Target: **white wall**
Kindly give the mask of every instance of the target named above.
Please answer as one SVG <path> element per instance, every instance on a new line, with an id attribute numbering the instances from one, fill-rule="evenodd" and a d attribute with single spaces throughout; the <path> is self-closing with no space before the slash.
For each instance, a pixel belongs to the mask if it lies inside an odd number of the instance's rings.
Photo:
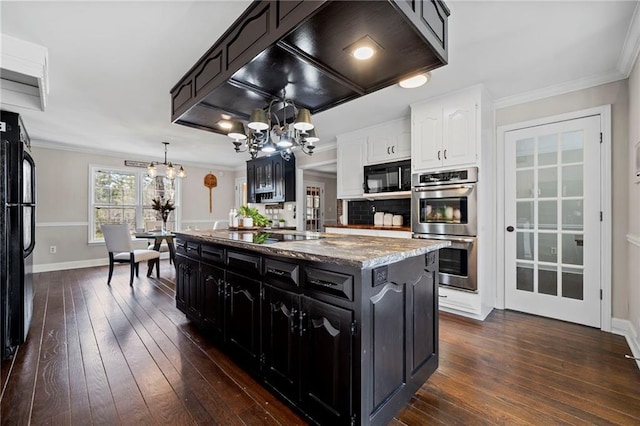
<path id="1" fill-rule="evenodd" d="M 88 244 L 89 205 L 89 165 L 124 167 L 124 158 L 34 147 L 32 152 L 36 165 L 37 193 L 36 224 L 36 246 L 34 254 L 34 271 L 63 269 L 103 264 L 107 263 L 106 252 L 103 244 Z M 234 193 L 234 172 L 203 169 L 186 165 L 187 177 L 182 182 L 182 229 L 189 225 L 203 228 L 212 226 L 215 220 L 227 220 L 227 214 L 233 203 Z M 218 185 L 213 191 L 213 212 L 209 213 L 209 200 L 208 189 L 204 187 L 204 176 L 211 171 L 217 176 Z M 136 248 L 145 248 L 147 243 L 143 240 L 136 244 Z M 48 252 L 51 245 L 56 245 L 57 253 L 53 254 Z"/>
<path id="2" fill-rule="evenodd" d="M 628 298 L 629 294 L 629 285 L 631 277 L 637 280 L 638 274 L 631 275 L 628 270 L 627 245 L 625 238 L 628 231 L 628 221 L 630 201 L 628 188 L 629 176 L 629 100 L 627 79 L 615 82 L 496 110 L 496 127 L 560 114 L 608 104 L 612 104 L 612 194 L 613 206 L 612 217 L 613 227 L 612 258 L 612 313 L 614 318 L 626 319 L 629 314 Z"/>
<path id="3" fill-rule="evenodd" d="M 625 194 L 628 201 L 627 212 L 628 210 L 627 231 L 628 235 L 626 243 L 629 251 L 625 259 L 627 264 L 628 305 L 629 313 L 628 318 L 634 328 L 636 333 L 640 332 L 640 184 L 631 183 L 635 169 L 635 156 L 634 149 L 635 145 L 640 139 L 640 62 L 638 58 L 629 77 L 628 89 L 629 95 L 629 137 L 623 153 L 626 157 L 627 166 L 625 177 L 629 183 Z"/>

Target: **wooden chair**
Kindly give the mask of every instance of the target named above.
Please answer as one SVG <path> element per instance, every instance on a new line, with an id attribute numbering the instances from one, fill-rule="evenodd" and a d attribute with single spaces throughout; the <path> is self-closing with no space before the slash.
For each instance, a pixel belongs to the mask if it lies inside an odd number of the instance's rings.
<path id="1" fill-rule="evenodd" d="M 160 253 L 154 250 L 140 249 L 133 249 L 129 228 L 127 224 L 120 224 L 116 225 L 102 225 L 101 228 L 109 255 L 109 269 L 108 282 L 109 286 L 112 277 L 114 264 L 115 262 L 122 263 L 128 263 L 131 265 L 130 274 L 130 286 L 132 286 L 134 274 L 138 277 L 139 262 L 146 260 L 150 261 L 155 260 L 157 271 L 157 277 L 160 278 L 160 267 L 159 263 L 160 257 Z M 152 269 L 150 267 L 148 277 Z"/>

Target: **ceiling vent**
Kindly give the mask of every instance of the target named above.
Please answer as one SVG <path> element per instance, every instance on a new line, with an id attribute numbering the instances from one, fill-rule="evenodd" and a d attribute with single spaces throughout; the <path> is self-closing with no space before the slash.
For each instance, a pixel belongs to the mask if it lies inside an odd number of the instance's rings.
<path id="1" fill-rule="evenodd" d="M 48 69 L 48 52 L 47 48 L 6 35 L 0 33 L 0 75 L 1 103 L 4 108 L 12 106 L 44 111 L 46 104 L 46 96 L 49 92 Z"/>

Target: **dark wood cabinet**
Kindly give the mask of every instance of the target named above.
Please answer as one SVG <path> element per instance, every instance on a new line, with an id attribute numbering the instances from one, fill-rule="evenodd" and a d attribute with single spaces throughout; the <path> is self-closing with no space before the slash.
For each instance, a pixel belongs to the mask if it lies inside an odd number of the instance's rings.
<path id="1" fill-rule="evenodd" d="M 292 154 L 290 159 L 286 160 L 279 155 L 264 157 L 260 157 L 253 160 L 247 161 L 247 194 L 248 202 L 254 203 L 267 202 L 284 202 L 295 201 L 295 158 Z"/>
<path id="2" fill-rule="evenodd" d="M 236 273 L 227 271 L 226 276 L 225 326 L 226 342 L 230 350 L 249 364 L 252 368 L 257 368 L 260 354 L 260 304 L 261 282 Z"/>
<path id="3" fill-rule="evenodd" d="M 177 307 L 181 308 L 189 317 L 198 321 L 201 315 L 202 299 L 200 292 L 199 273 L 199 262 L 194 259 L 180 255 L 176 255 L 175 261 L 177 282 L 176 285 L 176 299 Z"/>
<path id="4" fill-rule="evenodd" d="M 301 370 L 302 374 L 301 387 L 301 403 L 304 411 L 321 424 L 350 424 L 352 419 L 352 403 L 351 399 L 352 381 L 352 343 L 353 311 L 341 308 L 307 297 L 302 297 L 302 315 L 300 327 L 301 340 Z"/>
<path id="5" fill-rule="evenodd" d="M 314 423 L 344 425 L 363 424 L 386 425 L 396 412 L 403 407 L 438 366 L 438 326 L 437 295 L 438 253 L 432 252 L 384 265 L 362 268 L 292 258 L 212 243 L 185 234 L 177 239 L 176 273 L 176 306 L 205 331 L 214 336 L 223 349 L 266 385 L 294 405 Z"/>
<path id="6" fill-rule="evenodd" d="M 201 263 L 200 268 L 200 276 L 203 302 L 202 311 L 202 324 L 204 328 L 211 332 L 218 338 L 224 340 L 224 327 L 225 297 L 226 286 L 224 269 L 205 263 Z"/>
<path id="7" fill-rule="evenodd" d="M 300 357 L 300 339 L 298 326 L 300 311 L 300 295 L 274 287 L 270 285 L 265 285 L 262 307 L 262 354 L 261 358 L 262 370 L 266 381 L 292 401 L 297 401 L 299 397 Z"/>
<path id="8" fill-rule="evenodd" d="M 247 183 L 246 187 L 247 201 L 249 203 L 256 203 L 255 183 L 256 177 L 255 165 L 254 161 L 250 160 L 251 161 L 247 161 L 247 168 L 246 175 Z"/>

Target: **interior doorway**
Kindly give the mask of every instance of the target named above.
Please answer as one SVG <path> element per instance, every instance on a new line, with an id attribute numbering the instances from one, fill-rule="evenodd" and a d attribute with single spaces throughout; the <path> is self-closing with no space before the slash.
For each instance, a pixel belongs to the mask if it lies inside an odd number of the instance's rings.
<path id="1" fill-rule="evenodd" d="M 307 181 L 305 184 L 304 212 L 305 218 L 305 230 L 319 232 L 323 230 L 324 223 L 323 219 L 324 215 L 324 183 Z"/>
<path id="2" fill-rule="evenodd" d="M 610 184 L 610 169 L 607 165 L 610 144 L 600 143 L 605 133 L 609 139 L 609 127 L 605 125 L 609 109 L 553 117 L 499 130 L 503 156 L 502 183 L 498 185 L 498 193 L 503 192 L 503 207 L 502 226 L 498 226 L 498 237 L 502 236 L 503 282 L 502 307 L 605 329 L 610 326 L 610 235 L 610 221 L 604 221 L 604 215 L 609 216 Z"/>

